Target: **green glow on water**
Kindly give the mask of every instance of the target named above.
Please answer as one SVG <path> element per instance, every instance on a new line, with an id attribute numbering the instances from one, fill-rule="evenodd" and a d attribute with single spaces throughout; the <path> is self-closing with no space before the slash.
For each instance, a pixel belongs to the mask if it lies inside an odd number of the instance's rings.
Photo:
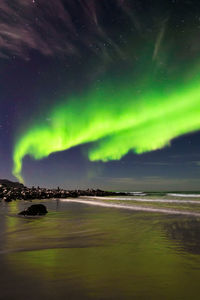
<path id="1" fill-rule="evenodd" d="M 48 114 L 49 122 L 42 121 L 29 128 L 20 136 L 15 145 L 13 154 L 14 164 L 13 173 L 20 181 L 24 181 L 21 175 L 23 158 L 28 155 L 37 160 L 46 157 L 52 153 L 69 149 L 74 146 L 90 142 L 95 142 L 90 149 L 88 155 L 89 159 L 93 161 L 100 160 L 104 161 L 115 160 L 119 160 L 130 151 L 138 154 L 162 148 L 170 144 L 171 140 L 184 134 L 200 129 L 200 80 L 197 78 L 185 81 L 180 84 L 163 85 L 151 82 L 142 87 L 134 82 L 130 82 L 119 86 L 113 83 L 107 84 L 102 84 L 101 88 L 92 90 L 87 94 L 69 99 L 68 98 L 66 104 L 58 105 Z"/>

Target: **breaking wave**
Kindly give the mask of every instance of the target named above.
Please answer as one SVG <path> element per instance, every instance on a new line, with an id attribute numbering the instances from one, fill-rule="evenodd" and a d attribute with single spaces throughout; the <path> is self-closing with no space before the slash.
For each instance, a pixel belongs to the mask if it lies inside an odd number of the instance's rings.
<path id="1" fill-rule="evenodd" d="M 144 198 L 128 197 L 98 197 L 94 196 L 88 197 L 87 195 L 87 198 L 92 199 L 112 200 L 117 201 L 117 200 L 124 201 L 130 201 L 147 202 L 165 203 L 175 203 L 196 204 L 200 204 L 200 201 L 198 200 L 187 200 L 169 199 L 148 199 Z"/>
<path id="2" fill-rule="evenodd" d="M 189 197 L 200 198 L 200 194 L 189 194 L 175 193 L 168 193 L 167 195 L 175 197 Z"/>
<path id="3" fill-rule="evenodd" d="M 107 203 L 103 202 L 87 200 L 71 199 L 62 199 L 61 201 L 67 202 L 71 202 L 84 204 L 94 206 L 106 207 L 111 208 L 123 209 L 137 211 L 143 211 L 148 212 L 159 213 L 179 215 L 192 216 L 196 217 L 200 217 L 200 213 L 192 212 L 188 211 L 184 211 L 172 209 L 155 208 L 138 206 L 134 206 L 122 204 Z"/>

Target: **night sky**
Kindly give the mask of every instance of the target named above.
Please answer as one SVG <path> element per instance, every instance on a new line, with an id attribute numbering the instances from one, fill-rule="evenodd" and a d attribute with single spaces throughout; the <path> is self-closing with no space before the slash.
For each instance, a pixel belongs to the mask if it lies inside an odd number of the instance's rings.
<path id="1" fill-rule="evenodd" d="M 111 190 L 199 190 L 200 170 L 200 117 L 200 110 L 200 1 L 102 0 L 1 0 L 0 8 L 0 178 L 24 181 L 27 186 L 38 185 L 47 187 L 82 188 L 99 188 Z"/>

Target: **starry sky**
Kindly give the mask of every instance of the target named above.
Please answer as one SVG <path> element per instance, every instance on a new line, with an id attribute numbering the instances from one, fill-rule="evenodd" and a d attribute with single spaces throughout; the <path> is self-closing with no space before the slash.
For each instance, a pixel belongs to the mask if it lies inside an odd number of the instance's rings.
<path id="1" fill-rule="evenodd" d="M 0 5 L 0 177 L 12 180 L 22 179 L 27 186 L 38 185 L 48 187 L 60 186 L 66 188 L 97 188 L 128 191 L 143 190 L 199 190 L 200 168 L 200 121 L 198 117 L 200 110 L 200 27 L 200 1 L 110 0 L 16 0 L 10 1 L 2 0 Z"/>

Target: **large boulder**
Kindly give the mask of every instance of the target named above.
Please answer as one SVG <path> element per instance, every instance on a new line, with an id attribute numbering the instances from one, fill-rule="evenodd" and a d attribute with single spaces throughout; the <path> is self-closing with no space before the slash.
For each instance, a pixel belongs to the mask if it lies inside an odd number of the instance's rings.
<path id="1" fill-rule="evenodd" d="M 48 213 L 47 208 L 46 209 L 45 205 L 41 204 L 35 204 L 33 205 L 32 205 L 23 211 L 18 214 L 20 215 L 27 216 L 31 216 L 44 215 Z"/>

